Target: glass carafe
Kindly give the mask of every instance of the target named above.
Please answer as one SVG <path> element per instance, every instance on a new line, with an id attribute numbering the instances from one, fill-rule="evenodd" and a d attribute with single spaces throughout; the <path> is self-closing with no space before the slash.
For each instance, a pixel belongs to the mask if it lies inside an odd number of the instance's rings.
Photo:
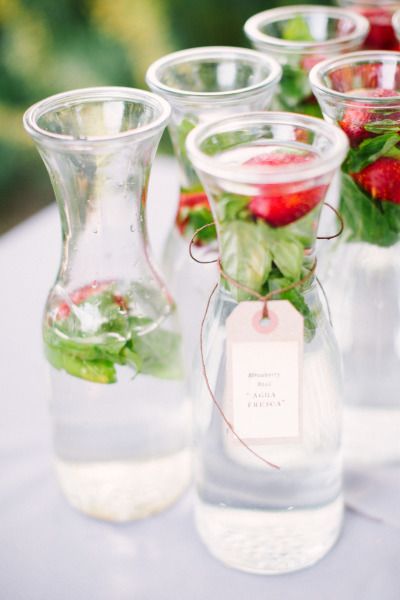
<path id="1" fill-rule="evenodd" d="M 196 230 L 212 221 L 212 215 L 205 192 L 187 155 L 185 144 L 187 135 L 197 124 L 248 110 L 262 110 L 269 106 L 281 73 L 279 65 L 272 59 L 252 50 L 229 47 L 205 47 L 179 51 L 166 56 L 152 64 L 148 70 L 146 79 L 150 88 L 167 99 L 173 109 L 168 129 L 179 165 L 179 199 L 175 222 L 169 234 L 164 252 L 163 269 L 179 309 L 183 324 L 185 352 L 188 364 L 192 366 L 193 349 L 197 346 L 201 314 L 210 288 L 218 276 L 214 265 L 199 265 L 190 257 L 188 249 L 191 238 Z M 214 259 L 216 234 L 214 227 L 207 227 L 197 235 L 193 252 L 200 261 Z"/>
<path id="2" fill-rule="evenodd" d="M 181 494 L 188 482 L 190 473 L 190 407 L 184 393 L 180 334 L 173 301 L 150 260 L 144 211 L 149 174 L 159 140 L 170 114 L 168 103 L 153 94 L 129 88 L 109 88 L 76 90 L 50 97 L 31 107 L 25 114 L 24 125 L 37 146 L 51 178 L 60 214 L 62 230 L 62 256 L 56 280 L 50 291 L 44 313 L 43 334 L 45 353 L 50 366 L 52 387 L 51 410 L 56 470 L 63 493 L 74 507 L 94 517 L 115 521 L 135 519 L 163 509 Z"/>
<path id="3" fill-rule="evenodd" d="M 264 11 L 251 17 L 246 23 L 244 29 L 247 36 L 255 48 L 277 59 L 282 66 L 283 71 L 278 93 L 273 104 L 273 108 L 321 117 L 321 113 L 308 81 L 308 75 L 311 68 L 323 59 L 359 49 L 368 33 L 368 22 L 364 17 L 346 10 L 327 6 L 293 5 Z"/>
<path id="4" fill-rule="evenodd" d="M 345 224 L 345 230 L 340 240 L 333 244 L 321 277 L 332 303 L 332 318 L 344 360 L 345 394 L 344 446 L 348 463 L 355 465 L 400 461 L 400 254 L 400 135 L 400 54 L 392 52 L 361 52 L 317 65 L 310 76 L 312 84 L 326 119 L 339 125 L 349 138 L 351 149 L 343 166 L 340 208 Z"/>
<path id="5" fill-rule="evenodd" d="M 208 193 L 217 225 L 222 276 L 213 296 L 204 324 L 202 351 L 204 363 L 200 360 L 198 378 L 204 364 L 206 377 L 197 380 L 196 413 L 196 523 L 201 537 L 212 553 L 229 566 L 255 573 L 282 573 L 302 568 L 319 560 L 334 543 L 340 531 L 342 515 L 340 434 L 341 430 L 341 376 L 338 352 L 330 325 L 321 302 L 315 278 L 315 238 L 321 207 L 336 170 L 347 151 L 346 137 L 340 131 L 318 119 L 285 113 L 247 113 L 199 127 L 187 137 L 188 153 Z M 299 361 L 302 378 L 292 402 L 268 387 L 269 377 L 277 376 L 261 344 L 256 351 L 258 375 L 238 360 L 229 372 L 227 327 L 235 312 L 243 307 L 254 315 L 242 324 L 250 333 L 262 326 L 260 302 L 255 297 L 269 293 L 290 303 L 283 303 L 304 319 L 304 333 Z M 253 390 L 236 392 L 232 373 L 246 381 L 254 376 L 261 387 L 254 402 Z M 249 429 L 245 439 L 238 440 L 236 432 L 247 424 L 234 416 L 240 409 L 258 431 L 253 435 Z M 285 385 L 297 380 L 298 372 L 294 370 L 282 381 Z M 287 402 L 290 415 L 281 413 L 281 403 Z M 273 301 L 267 303 L 268 315 L 275 310 Z M 243 350 L 242 360 L 248 365 L 250 359 Z"/>
<path id="6" fill-rule="evenodd" d="M 337 3 L 346 8 L 353 10 L 367 18 L 370 25 L 370 29 L 363 45 L 363 49 L 376 50 L 399 50 L 399 45 L 396 39 L 395 32 L 391 22 L 393 14 L 400 6 L 399 2 L 388 0 L 339 0 Z"/>

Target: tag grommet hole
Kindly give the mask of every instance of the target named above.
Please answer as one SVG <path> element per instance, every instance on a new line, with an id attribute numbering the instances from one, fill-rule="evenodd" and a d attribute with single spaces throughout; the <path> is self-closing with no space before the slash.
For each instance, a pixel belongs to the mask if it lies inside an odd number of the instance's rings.
<path id="1" fill-rule="evenodd" d="M 263 309 L 255 313 L 252 319 L 252 325 L 255 330 L 259 333 L 265 334 L 271 332 L 275 329 L 278 324 L 278 317 L 271 309 L 268 313 L 268 317 L 263 314 Z"/>
<path id="2" fill-rule="evenodd" d="M 270 325 L 271 321 L 272 320 L 268 317 L 270 316 L 261 316 L 259 324 L 260 324 L 260 327 L 267 327 Z"/>

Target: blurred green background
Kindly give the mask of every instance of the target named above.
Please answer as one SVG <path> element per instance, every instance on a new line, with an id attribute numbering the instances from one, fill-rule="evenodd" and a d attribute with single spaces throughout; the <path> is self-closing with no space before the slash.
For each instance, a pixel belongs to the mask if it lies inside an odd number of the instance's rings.
<path id="1" fill-rule="evenodd" d="M 53 197 L 48 177 L 36 151 L 21 125 L 22 114 L 29 105 L 49 95 L 74 88 L 101 85 L 116 85 L 144 87 L 144 75 L 149 63 L 164 54 L 177 49 L 202 45 L 248 45 L 242 32 L 243 22 L 254 13 L 281 5 L 295 3 L 276 0 L 202 0 L 198 3 L 187 0 L 0 0 L 0 234 L 51 201 Z M 166 136 L 162 144 L 162 150 L 169 151 L 169 145 Z"/>

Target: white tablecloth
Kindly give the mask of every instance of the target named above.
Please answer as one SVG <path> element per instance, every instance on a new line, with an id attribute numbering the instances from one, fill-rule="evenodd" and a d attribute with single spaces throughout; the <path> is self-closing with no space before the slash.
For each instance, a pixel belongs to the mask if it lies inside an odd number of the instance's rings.
<path id="1" fill-rule="evenodd" d="M 329 555 L 314 567 L 291 575 L 267 577 L 247 575 L 226 568 L 210 557 L 197 536 L 193 524 L 190 491 L 176 506 L 164 513 L 144 521 L 123 525 L 112 525 L 84 517 L 68 506 L 58 489 L 52 470 L 49 420 L 47 413 L 48 392 L 45 363 L 41 352 L 40 319 L 46 296 L 57 269 L 60 251 L 59 223 L 56 208 L 51 206 L 0 238 L 1 325 L 0 357 L 0 600 L 385 600 L 400 600 L 400 531 L 390 519 L 386 523 L 372 520 L 352 511 L 347 511 L 342 537 Z M 159 159 L 153 172 L 149 202 L 149 219 L 152 242 L 158 253 L 172 213 L 176 190 L 176 172 L 174 164 L 169 159 Z M 398 511 L 400 498 L 392 500 Z"/>

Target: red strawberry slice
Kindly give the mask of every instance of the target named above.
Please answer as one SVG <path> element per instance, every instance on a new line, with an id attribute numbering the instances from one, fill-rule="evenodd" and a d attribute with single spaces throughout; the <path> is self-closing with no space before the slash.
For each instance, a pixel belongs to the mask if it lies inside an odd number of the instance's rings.
<path id="1" fill-rule="evenodd" d="M 71 304 L 79 305 L 86 301 L 87 299 L 104 291 L 112 284 L 112 281 L 106 281 L 99 283 L 94 281 L 93 283 L 82 287 L 72 293 L 70 297 L 71 301 Z M 71 312 L 70 304 L 63 302 L 59 306 L 57 310 L 56 319 L 60 320 L 68 317 Z M 127 310 L 128 306 L 125 298 L 119 294 L 115 294 L 113 297 L 114 302 L 123 310 Z"/>
<path id="2" fill-rule="evenodd" d="M 381 120 L 384 118 L 395 119 L 399 119 L 400 115 L 398 112 L 383 116 L 381 111 L 374 111 L 369 107 L 360 103 L 355 106 L 347 109 L 344 114 L 343 119 L 338 123 L 349 138 L 351 145 L 355 146 L 359 144 L 365 139 L 375 135 L 365 130 L 365 125 L 372 122 Z M 373 98 L 381 98 L 397 96 L 399 93 L 391 89 L 375 88 L 377 89 L 361 89 L 352 92 L 356 95 L 362 95 Z"/>
<path id="3" fill-rule="evenodd" d="M 353 173 L 352 176 L 357 183 L 361 188 L 375 199 L 400 204 L 400 161 L 394 158 L 388 157 L 381 157 L 373 163 L 357 173 Z"/>
<path id="4" fill-rule="evenodd" d="M 260 187 L 260 194 L 251 199 L 248 208 L 255 217 L 261 218 L 274 227 L 279 227 L 287 225 L 303 217 L 319 204 L 324 199 L 328 185 L 320 185 L 307 190 L 294 191 L 300 183 L 292 182 L 280 184 L 267 184 Z M 257 156 L 249 160 L 244 164 L 284 168 L 309 162 L 318 158 L 314 153 L 298 154 L 287 153 L 283 152 Z"/>

